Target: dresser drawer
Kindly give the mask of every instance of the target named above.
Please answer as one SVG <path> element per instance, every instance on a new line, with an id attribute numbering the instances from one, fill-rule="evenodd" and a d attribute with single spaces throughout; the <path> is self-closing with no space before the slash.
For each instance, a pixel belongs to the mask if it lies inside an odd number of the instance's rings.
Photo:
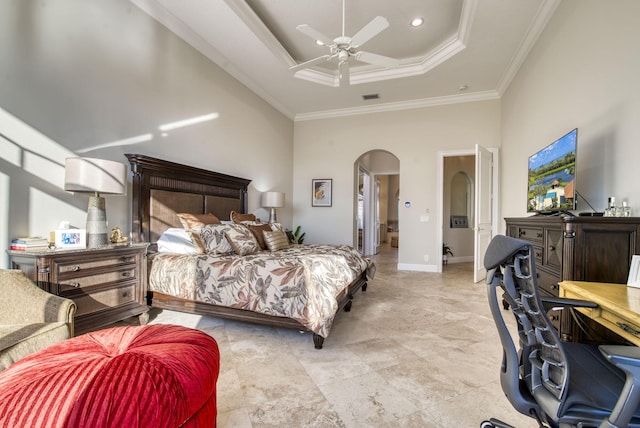
<path id="1" fill-rule="evenodd" d="M 542 244 L 544 237 L 543 229 L 535 227 L 522 227 L 522 226 L 518 228 L 518 237 L 521 239 L 529 241 L 529 242 Z"/>
<path id="2" fill-rule="evenodd" d="M 128 267 L 124 265 L 121 269 L 101 272 L 92 275 L 82 276 L 73 276 L 69 278 L 58 278 L 58 285 L 60 294 L 63 296 L 71 290 L 78 289 L 85 289 L 101 285 L 133 280 L 139 277 L 137 266 Z"/>
<path id="3" fill-rule="evenodd" d="M 73 299 L 77 306 L 76 317 L 97 312 L 103 310 L 113 308 L 135 301 L 135 283 L 130 283 L 115 288 L 99 290 L 91 293 L 74 296 Z"/>
<path id="4" fill-rule="evenodd" d="M 120 257 L 115 257 L 101 258 L 76 262 L 55 263 L 55 270 L 59 278 L 60 277 L 70 277 L 83 276 L 90 272 L 108 269 L 123 265 L 136 265 L 136 256 L 122 256 Z"/>
<path id="5" fill-rule="evenodd" d="M 559 297 L 559 288 L 558 283 L 561 277 L 553 275 L 542 269 L 537 269 L 538 281 L 538 285 L 540 289 L 542 295 L 546 295 L 555 297 Z"/>

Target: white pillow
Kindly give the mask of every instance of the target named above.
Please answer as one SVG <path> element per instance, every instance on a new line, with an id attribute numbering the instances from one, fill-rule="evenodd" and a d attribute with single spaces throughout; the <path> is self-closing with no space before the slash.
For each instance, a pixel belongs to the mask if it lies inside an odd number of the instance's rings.
<path id="1" fill-rule="evenodd" d="M 160 237 L 157 242 L 159 252 L 182 254 L 197 254 L 201 252 L 194 246 L 189 233 L 185 229 L 179 228 L 169 228 Z"/>

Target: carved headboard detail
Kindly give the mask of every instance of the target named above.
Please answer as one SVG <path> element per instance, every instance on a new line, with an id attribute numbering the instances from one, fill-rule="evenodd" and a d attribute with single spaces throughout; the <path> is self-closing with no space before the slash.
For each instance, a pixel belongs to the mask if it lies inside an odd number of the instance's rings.
<path id="1" fill-rule="evenodd" d="M 154 245 L 162 232 L 171 227 L 181 227 L 176 214 L 182 212 L 197 214 L 211 213 L 223 220 L 228 220 L 230 211 L 247 212 L 247 190 L 250 180 L 214 172 L 138 154 L 126 154 L 131 166 L 133 177 L 132 202 L 132 238 L 134 242 L 148 242 Z"/>

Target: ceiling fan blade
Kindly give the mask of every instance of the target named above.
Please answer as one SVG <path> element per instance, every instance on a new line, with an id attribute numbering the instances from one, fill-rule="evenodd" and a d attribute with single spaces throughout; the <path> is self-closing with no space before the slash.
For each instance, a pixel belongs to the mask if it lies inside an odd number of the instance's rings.
<path id="1" fill-rule="evenodd" d="M 355 58 L 359 61 L 364 62 L 375 65 L 391 68 L 397 67 L 399 64 L 399 60 L 389 57 L 371 53 L 362 51 L 355 53 Z"/>
<path id="2" fill-rule="evenodd" d="M 305 34 L 315 40 L 318 41 L 327 46 L 331 46 L 335 44 L 333 40 L 318 31 L 306 24 L 301 24 L 296 27 L 297 30 Z"/>
<path id="3" fill-rule="evenodd" d="M 308 68 L 314 65 L 324 62 L 328 61 L 333 58 L 333 56 L 327 54 L 305 62 L 289 67 L 289 70 L 296 71 L 300 70 L 301 69 Z"/>
<path id="4" fill-rule="evenodd" d="M 350 82 L 349 65 L 349 63 L 346 59 L 345 61 L 341 61 L 339 64 L 339 83 L 340 87 L 344 87 L 349 86 Z"/>
<path id="5" fill-rule="evenodd" d="M 356 47 L 360 46 L 372 38 L 385 29 L 389 26 L 389 22 L 383 17 L 377 16 L 354 35 L 351 39 L 351 46 L 355 48 Z"/>

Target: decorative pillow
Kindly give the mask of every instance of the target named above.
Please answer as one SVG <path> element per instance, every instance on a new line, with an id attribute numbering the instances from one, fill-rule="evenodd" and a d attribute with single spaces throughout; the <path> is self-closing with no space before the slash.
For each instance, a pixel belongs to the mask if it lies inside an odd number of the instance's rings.
<path id="1" fill-rule="evenodd" d="M 285 229 L 284 226 L 280 223 L 276 222 L 272 223 L 270 223 L 270 227 L 272 231 L 283 231 L 284 233 Z"/>
<path id="2" fill-rule="evenodd" d="M 229 229 L 225 231 L 225 235 L 228 241 L 235 253 L 241 256 L 252 254 L 257 252 L 260 248 L 258 243 L 252 231 L 248 227 L 241 225 L 230 225 Z"/>
<path id="3" fill-rule="evenodd" d="M 193 243 L 190 233 L 181 228 L 169 228 L 161 235 L 157 242 L 158 250 L 160 252 L 164 252 L 180 254 L 195 254 L 203 252 L 197 247 Z"/>
<path id="4" fill-rule="evenodd" d="M 284 249 L 291 247 L 290 246 L 288 239 L 285 233 L 281 231 L 263 231 L 264 237 L 267 248 L 271 251 L 276 251 Z"/>
<path id="5" fill-rule="evenodd" d="M 200 232 L 200 238 L 204 244 L 204 252 L 211 254 L 228 254 L 234 251 L 226 237 L 225 233 L 235 225 L 225 224 L 211 224 L 203 226 Z"/>
<path id="6" fill-rule="evenodd" d="M 220 220 L 214 214 L 202 214 L 178 213 L 177 215 L 181 223 L 186 231 L 189 232 L 191 239 L 195 247 L 202 253 L 206 252 L 205 245 L 201 239 L 200 234 L 203 227 L 208 224 L 219 224 Z"/>
<path id="7" fill-rule="evenodd" d="M 177 215 L 184 229 L 188 231 L 195 228 L 202 227 L 207 224 L 220 224 L 220 219 L 216 216 L 212 214 L 198 214 L 182 213 L 178 213 Z"/>
<path id="8" fill-rule="evenodd" d="M 240 223 L 249 221 L 252 222 L 256 222 L 257 220 L 256 216 L 253 214 L 244 214 L 238 213 L 234 211 L 231 211 L 230 215 L 230 219 L 235 223 Z"/>
<path id="9" fill-rule="evenodd" d="M 250 225 L 248 226 L 251 231 L 254 235 L 258 243 L 259 247 L 263 250 L 267 249 L 267 247 L 264 238 L 263 232 L 266 231 L 271 232 L 272 230 L 270 224 L 262 224 L 258 225 Z"/>

